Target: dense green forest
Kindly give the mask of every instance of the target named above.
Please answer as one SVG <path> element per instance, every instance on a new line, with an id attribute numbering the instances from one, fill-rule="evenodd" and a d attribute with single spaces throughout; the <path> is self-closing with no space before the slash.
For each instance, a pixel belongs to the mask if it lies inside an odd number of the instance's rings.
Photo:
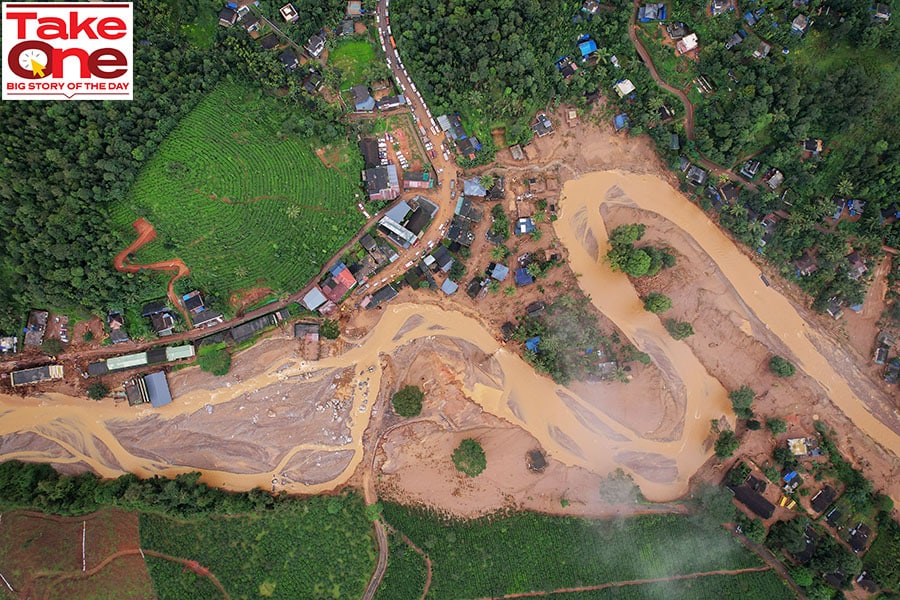
<path id="1" fill-rule="evenodd" d="M 627 76 L 644 83 L 639 105 L 652 104 L 659 95 L 638 59 L 627 35 L 627 23 L 632 3 L 627 0 L 615 0 L 589 20 L 581 17 L 581 1 L 571 0 L 554 3 L 526 0 L 522 2 L 465 0 L 396 0 L 391 5 L 392 26 L 404 63 L 435 114 L 460 110 L 466 125 L 472 128 L 482 142 L 489 142 L 492 127 L 505 127 L 507 143 L 525 142 L 531 137 L 530 124 L 536 111 L 555 101 L 568 100 L 584 105 L 584 94 L 602 88 L 606 93 L 616 80 Z M 576 43 L 580 35 L 591 35 L 600 47 L 598 64 L 589 68 L 582 64 Z M 565 81 L 555 67 L 556 60 L 565 56 L 578 59 L 580 70 L 569 82 Z M 609 61 L 611 54 L 616 54 L 623 68 L 617 69 Z"/>
<path id="2" fill-rule="evenodd" d="M 285 117 L 285 130 L 332 140 L 347 130 L 320 101 L 300 94 L 299 79 L 287 76 L 275 53 L 263 51 L 240 27 L 227 30 L 210 18 L 221 5 L 197 0 L 174 0 L 156 3 L 139 0 L 135 3 L 134 98 L 133 102 L 5 102 L 0 105 L 0 230 L 4 242 L 0 247 L 0 332 L 11 332 L 20 327 L 28 307 L 100 312 L 161 294 L 163 287 L 144 274 L 126 275 L 114 271 L 111 258 L 129 242 L 132 232 L 114 230 L 108 216 L 113 204 L 125 199 L 140 167 L 151 158 L 164 139 L 207 93 L 223 80 L 255 82 L 265 88 L 287 87 L 290 93 L 282 100 L 293 108 Z M 214 51 L 202 46 L 209 39 L 215 40 Z"/>

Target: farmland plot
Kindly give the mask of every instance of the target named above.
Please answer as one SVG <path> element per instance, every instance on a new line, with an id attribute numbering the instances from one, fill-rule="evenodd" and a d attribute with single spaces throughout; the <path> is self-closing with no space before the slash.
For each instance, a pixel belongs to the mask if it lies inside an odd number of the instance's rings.
<path id="1" fill-rule="evenodd" d="M 139 250 L 132 262 L 143 263 L 180 257 L 192 269 L 191 284 L 224 299 L 234 290 L 266 286 L 278 294 L 299 289 L 320 270 L 321 265 L 353 235 L 365 221 L 355 208 L 361 159 L 354 153 L 344 153 L 347 163 L 327 167 L 313 154 L 313 141 L 281 133 L 288 110 L 297 110 L 280 101 L 233 84 L 222 84 L 204 99 L 175 129 L 140 173 L 128 197 L 116 206 L 111 216 L 118 228 L 132 236 L 131 223 L 141 215 L 156 227 L 158 239 Z"/>
<path id="2" fill-rule="evenodd" d="M 429 598 L 467 598 L 600 585 L 615 582 L 665 578 L 678 575 L 758 567 L 761 562 L 720 527 L 685 515 L 648 515 L 597 521 L 524 512 L 464 521 L 446 519 L 420 509 L 386 503 L 383 514 L 389 524 L 406 535 L 430 556 L 434 568 Z"/>
<path id="3" fill-rule="evenodd" d="M 141 548 L 196 562 L 202 572 L 214 575 L 232 598 L 257 598 L 261 596 L 287 600 L 310 598 L 359 598 L 375 565 L 375 548 L 370 522 L 366 520 L 361 499 L 356 494 L 339 497 L 313 497 L 291 503 L 290 507 L 257 513 L 211 517 L 205 516 L 189 522 L 152 514 L 142 514 L 140 520 Z M 163 561 L 147 561 L 159 600 L 203 597 L 209 590 L 210 583 L 202 577 L 184 576 L 183 570 Z"/>

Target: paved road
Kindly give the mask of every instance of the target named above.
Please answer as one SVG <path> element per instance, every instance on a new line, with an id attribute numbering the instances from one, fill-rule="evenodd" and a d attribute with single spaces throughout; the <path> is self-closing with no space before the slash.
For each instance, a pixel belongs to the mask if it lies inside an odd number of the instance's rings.
<path id="1" fill-rule="evenodd" d="M 451 198 L 450 181 L 456 175 L 456 164 L 451 160 L 444 160 L 441 151 L 445 136 L 439 129 L 437 135 L 431 132 L 433 117 L 416 87 L 407 73 L 397 50 L 391 47 L 390 34 L 389 0 L 380 0 L 377 6 L 376 15 L 379 42 L 384 46 L 387 64 L 391 70 L 395 80 L 408 100 L 408 105 L 415 119 L 426 131 L 424 139 L 432 143 L 436 155 L 431 161 L 440 183 L 438 187 L 428 190 L 415 190 L 415 195 L 421 195 L 426 197 L 438 206 L 438 211 L 425 234 L 415 245 L 401 253 L 400 259 L 378 275 L 382 278 L 387 277 L 388 281 L 393 280 L 407 269 L 406 264 L 410 261 L 416 262 L 421 256 L 428 252 L 429 243 L 437 244 L 447 230 L 440 231 L 440 224 L 448 224 L 454 213 L 455 205 Z"/>

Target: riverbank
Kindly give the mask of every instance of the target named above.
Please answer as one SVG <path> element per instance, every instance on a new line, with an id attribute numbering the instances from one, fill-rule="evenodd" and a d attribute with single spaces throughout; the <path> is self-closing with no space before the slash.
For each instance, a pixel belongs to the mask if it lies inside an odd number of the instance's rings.
<path id="1" fill-rule="evenodd" d="M 70 472 L 92 470 L 106 477 L 130 471 L 146 477 L 201 469 L 205 482 L 238 491 L 255 487 L 308 495 L 356 483 L 373 459 L 381 493 L 396 499 L 413 498 L 467 517 L 507 506 L 598 516 L 640 509 L 603 506 L 597 493 L 605 474 L 622 467 L 652 500 L 671 500 L 684 494 L 698 468 L 712 481 L 721 473 L 709 467 L 712 441 L 708 423 L 731 417 L 726 391 L 746 382 L 762 393 L 756 412 L 788 417 L 794 434 L 810 434 L 814 415 L 838 430 L 841 448 L 881 488 L 899 498 L 897 457 L 873 444 L 858 425 L 878 438 L 886 449 L 896 448 L 889 433 L 866 411 L 885 399 L 874 391 L 867 407 L 851 410 L 860 400 L 850 391 L 866 381 L 820 324 L 803 324 L 801 307 L 784 323 L 790 303 L 762 286 L 752 263 L 694 206 L 665 182 L 674 181 L 645 138 L 622 138 L 605 127 L 586 124 L 535 141 L 536 163 L 522 168 L 501 157 L 499 171 L 514 179 L 547 172 L 566 182 L 555 228 L 544 223 L 545 241 L 569 262 L 553 270 L 540 294 L 532 287 L 510 299 L 498 294 L 473 302 L 460 293 L 449 299 L 431 292 L 409 290 L 381 310 L 357 312 L 342 323 L 343 340 L 327 343 L 322 360 L 307 364 L 287 331 L 279 331 L 236 357 L 230 374 L 218 379 L 190 367 L 169 376 L 176 402 L 157 411 L 48 393 L 26 398 L 0 396 L 0 451 L 4 457 L 49 462 Z M 605 329 L 617 328 L 654 358 L 654 366 L 636 368 L 632 382 L 575 383 L 567 389 L 555 385 L 498 342 L 500 325 L 535 298 L 550 300 L 578 285 L 591 295 Z M 670 339 L 656 316 L 642 311 L 637 291 L 624 275 L 611 273 L 600 261 L 607 228 L 635 220 L 648 223 L 647 241 L 675 249 L 679 265 L 648 283 L 676 299 L 672 315 L 693 322 L 697 335 L 682 343 Z M 384 418 L 389 395 L 404 383 L 428 384 L 424 419 L 406 426 Z M 459 479 L 448 454 L 463 436 L 478 436 L 488 451 L 488 470 L 475 480 Z M 817 376 L 777 382 L 766 373 L 765 355 L 782 352 Z M 540 448 L 547 454 L 549 466 L 541 475 L 527 471 L 525 452 Z M 747 437 L 749 454 L 770 452 L 771 439 L 755 431 Z M 484 249 L 473 249 L 473 269 L 481 269 Z M 834 391 L 850 418 L 825 397 Z M 379 414 L 377 431 L 369 429 L 371 415 Z M 518 241 L 523 251 L 536 244 L 525 238 Z M 587 172 L 619 166 L 621 170 L 592 174 Z"/>

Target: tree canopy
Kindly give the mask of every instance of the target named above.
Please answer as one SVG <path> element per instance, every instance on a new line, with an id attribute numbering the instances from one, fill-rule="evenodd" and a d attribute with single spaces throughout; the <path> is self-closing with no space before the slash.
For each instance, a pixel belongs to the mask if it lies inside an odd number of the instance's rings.
<path id="1" fill-rule="evenodd" d="M 419 415 L 421 411 L 424 394 L 418 386 L 407 385 L 397 392 L 392 397 L 392 405 L 395 411 L 399 416 L 408 417 L 413 417 Z"/>
<path id="2" fill-rule="evenodd" d="M 672 300 L 664 294 L 657 292 L 650 292 L 644 300 L 643 306 L 645 310 L 658 314 L 669 310 L 672 306 Z"/>
<path id="3" fill-rule="evenodd" d="M 753 417 L 753 412 L 750 407 L 755 397 L 755 393 L 748 385 L 742 385 L 741 387 L 729 393 L 729 399 L 731 400 L 734 410 L 738 417 L 748 419 Z"/>
<path id="4" fill-rule="evenodd" d="M 720 433 L 715 443 L 715 454 L 717 458 L 722 459 L 730 457 L 738 447 L 740 443 L 732 430 L 725 430 Z"/>
<path id="5" fill-rule="evenodd" d="M 795 369 L 794 365 L 782 357 L 775 355 L 769 361 L 769 366 L 771 371 L 775 374 L 781 377 L 789 377 L 795 374 Z"/>
<path id="6" fill-rule="evenodd" d="M 197 352 L 198 360 L 198 364 L 202 370 L 210 373 L 216 376 L 222 376 L 228 373 L 231 363 L 231 355 L 225 342 L 219 342 L 219 343 L 203 344 Z"/>
<path id="7" fill-rule="evenodd" d="M 467 438 L 462 440 L 458 447 L 454 450 L 452 457 L 453 463 L 459 471 L 470 477 L 475 477 L 485 470 L 486 466 L 486 456 L 482 447 L 478 441 L 470 438 Z"/>

